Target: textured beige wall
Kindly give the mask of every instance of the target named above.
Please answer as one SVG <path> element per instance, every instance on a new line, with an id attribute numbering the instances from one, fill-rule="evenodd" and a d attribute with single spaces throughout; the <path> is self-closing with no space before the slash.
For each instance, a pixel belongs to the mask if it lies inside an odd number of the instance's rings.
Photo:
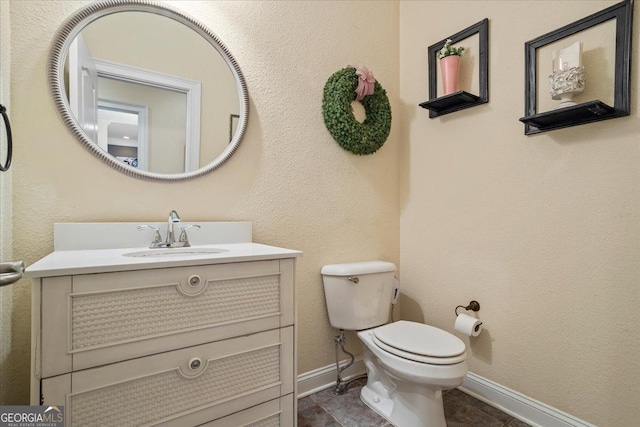
<path id="1" fill-rule="evenodd" d="M 601 426 L 634 425 L 638 415 L 640 336 L 626 321 L 640 302 L 639 132 L 637 78 L 632 81 L 632 116 L 525 138 L 519 118 L 523 110 L 524 42 L 614 2 L 400 2 L 400 17 L 395 4 L 376 2 L 373 8 L 357 2 L 173 2 L 211 27 L 233 51 L 245 74 L 251 95 L 251 115 L 246 139 L 228 164 L 206 177 L 184 183 L 166 184 L 135 180 L 108 169 L 73 140 L 56 115 L 46 87 L 45 66 L 49 42 L 56 28 L 80 3 L 55 1 L 11 2 L 12 44 L 12 107 L 17 145 L 14 175 L 14 255 L 31 263 L 52 250 L 52 223 L 66 221 L 133 221 L 160 220 L 175 207 L 185 220 L 252 220 L 257 241 L 306 251 L 298 265 L 299 373 L 333 363 L 332 331 L 326 319 L 319 269 L 325 263 L 381 258 L 398 262 L 399 234 L 402 241 L 402 314 L 452 331 L 454 306 L 477 298 L 483 306 L 480 315 L 488 329 L 470 342 L 472 371 Z M 390 139 L 377 155 L 356 158 L 339 148 L 324 129 L 320 109 L 322 86 L 332 72 L 355 61 L 369 66 L 390 94 L 395 120 Z M 490 18 L 490 104 L 432 120 L 416 105 L 427 98 L 426 46 L 486 17 Z M 29 350 L 29 283 L 24 281 L 14 289 L 12 361 L 14 401 L 27 402 Z M 400 74 L 397 65 L 398 27 L 400 31 Z M 398 154 L 403 171 L 398 184 Z"/>
<path id="2" fill-rule="evenodd" d="M 398 178 L 399 128 L 395 122 L 388 142 L 374 155 L 359 157 L 342 150 L 325 130 L 321 112 L 322 88 L 331 74 L 350 63 L 366 64 L 389 93 L 394 112 L 398 111 L 397 95 L 398 3 L 390 2 L 329 2 L 172 2 L 213 29 L 233 52 L 246 77 L 251 99 L 248 133 L 235 155 L 218 171 L 193 181 L 170 184 L 137 180 L 109 169 L 74 140 L 57 115 L 47 89 L 45 67 L 51 37 L 64 18 L 82 3 L 63 1 L 16 1 L 11 3 L 12 43 L 12 98 L 17 144 L 14 177 L 14 255 L 32 263 L 52 250 L 53 223 L 69 221 L 162 221 L 171 209 L 176 209 L 185 221 L 242 220 L 253 221 L 255 241 L 302 250 L 306 254 L 297 264 L 297 296 L 299 325 L 298 370 L 304 372 L 333 363 L 333 331 L 327 320 L 319 268 L 328 263 L 380 259 L 399 262 L 399 219 Z M 18 380 L 14 381 L 12 393 L 25 404 L 28 396 L 30 288 L 28 280 L 15 287 L 14 326 L 22 340 L 12 348 Z"/>
<path id="3" fill-rule="evenodd" d="M 0 402 L 10 402 L 11 367 L 12 331 L 12 325 L 11 318 L 12 314 L 13 298 L 12 286 L 0 287 Z M 11 195 L 12 185 L 12 169 L 4 173 L 0 172 L 0 262 L 12 261 L 12 199 Z M 4 41 L 10 39 L 10 3 L 0 1 L 0 103 L 7 108 L 9 116 L 14 116 L 10 103 L 10 82 L 9 78 L 10 60 L 10 44 Z M 7 152 L 6 136 L 4 125 L 0 125 L 0 161 L 4 164 Z"/>
<path id="4" fill-rule="evenodd" d="M 401 122 L 401 213 L 402 317 L 422 320 L 453 332 L 454 307 L 476 298 L 482 306 L 479 315 L 487 329 L 478 337 L 470 340 L 469 370 L 602 427 L 638 425 L 640 386 L 640 330 L 634 318 L 640 301 L 640 120 L 638 112 L 638 9 L 636 4 L 634 25 L 631 116 L 527 137 L 519 120 L 524 110 L 524 42 L 607 7 L 616 1 L 469 1 L 400 2 L 400 109 L 395 111 Z M 427 46 L 487 17 L 490 21 L 490 103 L 432 120 L 417 104 L 428 98 Z"/>

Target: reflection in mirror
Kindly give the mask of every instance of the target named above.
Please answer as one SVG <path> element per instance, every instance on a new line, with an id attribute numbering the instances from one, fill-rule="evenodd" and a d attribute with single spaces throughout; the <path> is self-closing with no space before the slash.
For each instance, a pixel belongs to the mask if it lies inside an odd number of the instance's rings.
<path id="1" fill-rule="evenodd" d="M 84 28 L 74 41 L 69 52 L 69 97 L 72 111 L 91 140 L 123 162 L 143 170 L 161 173 L 178 173 L 194 171 L 209 163 L 223 151 L 229 142 L 226 135 L 226 122 L 230 116 L 239 112 L 238 96 L 233 75 L 224 60 L 206 40 L 189 28 L 166 17 L 143 12 L 121 12 L 100 18 Z M 147 110 L 147 148 L 131 143 L 121 145 L 100 143 L 100 133 L 106 137 L 107 130 L 102 129 L 98 117 L 101 103 L 122 104 L 124 113 L 135 114 L 127 105 Z M 202 142 L 209 145 L 200 150 L 201 131 L 208 135 Z M 189 108 L 186 96 L 198 98 L 198 104 L 191 100 Z M 205 125 L 201 130 L 200 119 L 207 116 Z M 138 151 L 145 153 L 147 158 L 139 158 Z M 180 81 L 190 82 L 181 87 Z M 126 151 L 130 155 L 119 155 Z"/>
<path id="2" fill-rule="evenodd" d="M 146 107 L 136 111 L 133 106 L 128 107 L 123 104 L 103 102 L 98 103 L 98 127 L 97 144 L 103 149 L 120 161 L 137 168 L 147 171 L 147 147 L 146 134 L 147 124 L 145 119 L 146 113 Z"/>
<path id="3" fill-rule="evenodd" d="M 55 49 L 59 43 L 55 43 L 49 66 L 57 77 L 50 81 L 55 99 L 58 90 L 64 103 L 56 102 L 61 116 L 71 114 L 76 123 L 65 122 L 77 136 L 93 153 L 127 174 L 148 178 L 176 180 L 199 175 L 217 167 L 233 153 L 244 132 L 248 110 L 246 88 L 237 64 L 217 38 L 199 23 L 175 10 L 142 2 L 137 10 L 123 6 L 119 10 L 117 1 L 114 5 L 105 3 L 83 9 L 76 14 L 84 20 L 73 26 L 71 17 L 57 35 L 64 46 L 58 59 Z"/>
<path id="4" fill-rule="evenodd" d="M 188 127 L 188 121 L 194 119 L 194 114 L 187 118 L 187 95 L 181 92 L 143 84 L 139 82 L 130 82 L 123 80 L 98 77 L 98 117 L 103 110 L 117 111 L 129 117 L 135 116 L 135 123 L 125 122 L 136 125 L 136 133 L 140 131 L 149 137 L 139 141 L 144 154 L 137 157 L 140 169 L 164 173 L 179 173 L 198 169 L 200 167 L 198 159 L 200 137 L 199 120 Z M 105 132 L 104 127 L 115 124 L 111 122 L 101 123 L 98 119 L 98 145 L 112 154 L 108 144 L 100 143 L 100 135 Z M 191 152 L 193 163 L 185 162 L 185 152 Z M 197 110 L 195 115 L 199 116 Z"/>

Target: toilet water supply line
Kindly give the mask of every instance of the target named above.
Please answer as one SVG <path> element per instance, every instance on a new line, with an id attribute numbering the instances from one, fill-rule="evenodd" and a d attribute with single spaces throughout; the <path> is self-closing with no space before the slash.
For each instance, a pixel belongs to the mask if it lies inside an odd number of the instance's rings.
<path id="1" fill-rule="evenodd" d="M 337 375 L 336 386 L 334 390 L 334 394 L 344 394 L 349 384 L 354 381 L 363 377 L 364 376 L 359 376 L 348 381 L 344 381 L 341 376 L 342 372 L 346 369 L 353 365 L 355 358 L 353 354 L 347 351 L 344 347 L 346 340 L 344 330 L 340 328 L 340 334 L 334 337 Z M 342 351 L 350 357 L 350 361 L 345 365 L 341 367 L 339 361 L 339 346 Z"/>

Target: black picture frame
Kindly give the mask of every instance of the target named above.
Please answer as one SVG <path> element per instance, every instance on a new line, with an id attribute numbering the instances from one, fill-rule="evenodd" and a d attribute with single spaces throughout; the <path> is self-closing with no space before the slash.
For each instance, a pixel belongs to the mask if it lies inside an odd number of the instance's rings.
<path id="1" fill-rule="evenodd" d="M 519 119 L 525 126 L 525 135 L 532 135 L 547 131 L 626 116 L 630 115 L 630 85 L 633 0 L 626 0 L 525 43 L 525 116 Z M 536 53 L 537 49 L 605 22 L 612 19 L 616 19 L 615 65 L 614 88 L 614 105 L 610 106 L 598 100 L 591 101 L 573 106 L 558 109 L 541 113 L 536 113 L 537 73 L 537 60 Z"/>
<path id="2" fill-rule="evenodd" d="M 489 19 L 485 19 L 455 34 L 428 47 L 429 91 L 429 101 L 418 104 L 422 107 L 429 110 L 429 117 L 433 118 L 486 103 L 489 99 L 488 78 L 488 58 L 489 52 L 488 29 Z M 447 39 L 451 39 L 452 45 L 472 36 L 477 33 L 479 34 L 479 94 L 475 95 L 464 91 L 459 91 L 448 95 L 437 97 L 437 66 L 438 62 L 437 55 L 438 51 L 443 48 Z"/>

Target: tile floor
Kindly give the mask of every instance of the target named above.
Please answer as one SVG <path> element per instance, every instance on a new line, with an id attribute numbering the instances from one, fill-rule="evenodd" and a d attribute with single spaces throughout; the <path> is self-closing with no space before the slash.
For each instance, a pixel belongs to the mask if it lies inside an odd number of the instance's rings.
<path id="1" fill-rule="evenodd" d="M 342 395 L 334 395 L 331 388 L 298 400 L 298 427 L 391 427 L 392 425 L 366 406 L 360 399 L 360 391 L 367 379 L 361 379 L 350 384 L 346 393 Z M 454 389 L 444 393 L 444 408 L 448 427 L 528 427 L 528 424 L 518 420 L 458 390 Z"/>

